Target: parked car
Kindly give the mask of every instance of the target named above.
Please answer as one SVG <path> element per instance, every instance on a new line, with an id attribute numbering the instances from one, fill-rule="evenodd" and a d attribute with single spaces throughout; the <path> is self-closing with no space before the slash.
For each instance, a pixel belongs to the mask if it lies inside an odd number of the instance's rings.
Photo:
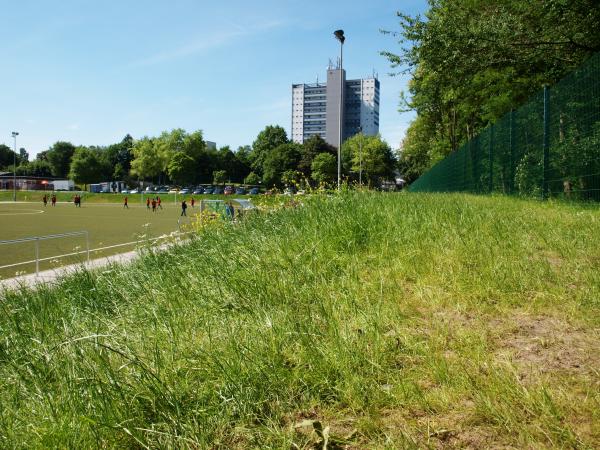
<path id="1" fill-rule="evenodd" d="M 148 193 L 152 193 L 156 192 L 154 187 L 152 186 L 148 186 L 147 188 L 146 186 L 145 192 Z"/>
<path id="2" fill-rule="evenodd" d="M 212 193 L 212 194 L 217 195 L 222 195 L 223 193 L 223 189 L 220 187 L 215 187 Z"/>
<path id="3" fill-rule="evenodd" d="M 172 193 L 174 194 L 179 192 L 179 189 L 175 188 L 171 188 L 168 192 L 168 193 Z"/>
<path id="4" fill-rule="evenodd" d="M 246 194 L 246 190 L 242 187 L 237 187 L 235 190 L 235 194 L 238 195 L 242 195 Z"/>
<path id="5" fill-rule="evenodd" d="M 137 189 L 133 189 L 129 191 L 129 194 L 136 194 L 141 192 L 136 188 Z"/>
<path id="6" fill-rule="evenodd" d="M 193 192 L 193 194 L 198 195 L 203 194 L 204 192 L 204 188 L 200 187 L 196 188 Z"/>
<path id="7" fill-rule="evenodd" d="M 214 189 L 213 188 L 212 186 L 208 186 L 208 187 L 203 188 L 204 194 L 212 194 Z"/>
<path id="8" fill-rule="evenodd" d="M 187 188 L 185 188 L 181 190 L 180 189 L 179 194 L 186 195 L 190 193 L 190 190 Z"/>
<path id="9" fill-rule="evenodd" d="M 224 195 L 230 195 L 234 193 L 234 190 L 232 186 L 226 186 L 224 189 Z"/>
<path id="10" fill-rule="evenodd" d="M 122 189 L 124 190 L 121 190 L 121 194 L 127 194 L 130 192 L 126 189 Z"/>
<path id="11" fill-rule="evenodd" d="M 259 193 L 259 189 L 258 187 L 254 187 L 249 190 L 248 194 L 253 195 L 258 195 Z"/>

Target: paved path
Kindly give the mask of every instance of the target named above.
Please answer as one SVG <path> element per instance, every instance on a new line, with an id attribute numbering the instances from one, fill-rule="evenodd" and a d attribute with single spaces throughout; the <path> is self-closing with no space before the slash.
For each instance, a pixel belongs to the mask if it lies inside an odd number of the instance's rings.
<path id="1" fill-rule="evenodd" d="M 140 255 L 136 250 L 129 252 L 91 260 L 89 262 L 70 265 L 44 271 L 41 271 L 37 274 L 30 274 L 12 278 L 0 280 L 0 297 L 3 290 L 11 290 L 18 289 L 22 287 L 28 287 L 30 288 L 42 283 L 51 283 L 56 281 L 60 278 L 83 268 L 92 269 L 104 267 L 114 263 L 126 263 L 131 261 Z"/>

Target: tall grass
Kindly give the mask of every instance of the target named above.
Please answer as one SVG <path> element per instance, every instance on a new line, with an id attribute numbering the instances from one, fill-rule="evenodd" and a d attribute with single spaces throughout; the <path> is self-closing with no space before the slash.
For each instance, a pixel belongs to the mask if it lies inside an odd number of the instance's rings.
<path id="1" fill-rule="evenodd" d="M 391 195 L 357 193 L 307 199 L 302 206 L 254 216 L 237 225 L 213 227 L 189 242 L 160 253 L 149 252 L 130 267 L 114 266 L 98 272 L 83 271 L 62 281 L 59 286 L 3 293 L 0 320 L 0 446 L 13 448 L 72 447 L 274 448 L 307 447 L 323 438 L 293 427 L 308 417 L 330 426 L 332 442 L 362 448 L 421 447 L 447 444 L 485 446 L 495 443 L 517 446 L 593 447 L 600 444 L 598 370 L 589 359 L 585 371 L 524 371 L 518 360 L 500 356 L 504 341 L 523 319 L 549 317 L 563 322 L 586 338 L 584 346 L 596 342 L 600 307 L 600 212 L 594 209 L 499 198 L 452 195 Z"/>

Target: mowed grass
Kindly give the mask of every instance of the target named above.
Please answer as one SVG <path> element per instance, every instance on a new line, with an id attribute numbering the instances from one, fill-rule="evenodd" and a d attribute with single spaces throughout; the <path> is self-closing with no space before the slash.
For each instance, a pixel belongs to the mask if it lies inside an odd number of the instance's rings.
<path id="1" fill-rule="evenodd" d="M 45 207 L 41 203 L 0 203 L 0 240 L 12 240 L 35 236 L 42 236 L 81 231 L 88 231 L 90 248 L 94 249 L 149 239 L 176 231 L 181 210 L 178 204 L 163 203 L 163 209 L 153 213 L 147 210 L 145 205 L 130 202 L 129 209 L 124 209 L 122 204 L 106 204 L 90 203 L 84 201 L 81 208 L 76 208 L 73 203 L 57 203 L 56 208 L 49 205 Z M 41 241 L 39 245 L 39 257 L 53 259 L 40 262 L 40 270 L 51 268 L 84 260 L 88 256 L 84 253 L 64 258 L 54 258 L 57 256 L 86 250 L 86 236 L 71 237 Z M 0 245 L 0 266 L 35 260 L 35 242 Z M 22 272 L 30 273 L 35 270 L 35 263 L 0 269 L 0 276 L 6 278 Z M 136 244 L 127 245 L 91 252 L 91 258 L 129 251 L 135 248 Z"/>
<path id="2" fill-rule="evenodd" d="M 322 448 L 326 440 L 329 448 L 598 448 L 600 444 L 600 213 L 598 208 L 501 198 L 451 195 L 353 193 L 339 196 L 304 199 L 304 205 L 250 217 L 241 224 L 210 227 L 193 240 L 160 253 L 147 253 L 131 266 L 86 272 L 64 279 L 61 286 L 4 294 L 0 322 L 0 448 Z"/>

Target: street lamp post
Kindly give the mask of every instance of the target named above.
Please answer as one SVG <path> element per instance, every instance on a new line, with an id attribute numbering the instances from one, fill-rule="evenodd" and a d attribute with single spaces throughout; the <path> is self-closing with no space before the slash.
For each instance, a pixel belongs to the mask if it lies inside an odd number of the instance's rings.
<path id="1" fill-rule="evenodd" d="M 13 201 L 16 202 L 16 138 L 19 134 L 20 133 L 14 131 L 13 130 L 12 135 L 14 142 L 14 151 L 13 158 L 14 156 L 13 171 Z"/>
<path id="2" fill-rule="evenodd" d="M 339 131 L 338 154 L 338 163 L 337 186 L 339 191 L 341 184 L 341 148 L 343 136 L 342 132 L 343 108 L 344 91 L 343 72 L 343 45 L 345 40 L 344 31 L 340 29 L 335 31 L 334 34 L 335 38 L 340 41 L 340 65 L 339 69 L 340 83 L 340 90 L 339 113 Z"/>

